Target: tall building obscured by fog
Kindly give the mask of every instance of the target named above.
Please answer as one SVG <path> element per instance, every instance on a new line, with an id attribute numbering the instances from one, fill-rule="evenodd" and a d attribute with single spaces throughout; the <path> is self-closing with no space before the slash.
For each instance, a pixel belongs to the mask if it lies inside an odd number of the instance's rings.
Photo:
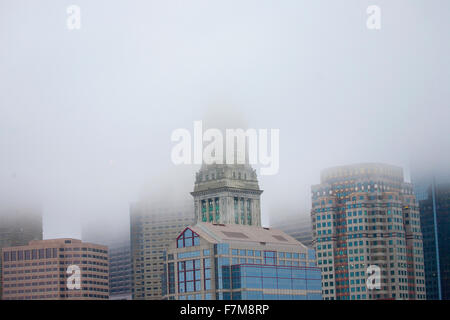
<path id="1" fill-rule="evenodd" d="M 271 227 L 282 231 L 294 238 L 298 241 L 304 245 L 308 247 L 312 247 L 312 241 L 313 237 L 312 232 L 311 216 L 289 216 L 281 220 L 282 219 L 275 220 L 271 223 Z"/>
<path id="2" fill-rule="evenodd" d="M 111 300 L 132 300 L 132 283 L 133 277 L 132 268 L 131 247 L 129 241 L 126 242 L 111 244 L 108 251 L 110 264 L 109 273 L 110 297 Z"/>
<path id="3" fill-rule="evenodd" d="M 249 165 L 235 165 L 214 164 L 210 165 L 204 165 L 196 175 L 194 191 L 191 193 L 194 198 L 195 210 L 195 220 L 198 222 L 207 222 L 225 224 L 235 224 L 261 226 L 261 219 L 260 196 L 262 192 L 259 187 L 255 170 Z"/>
<path id="4" fill-rule="evenodd" d="M 110 267 L 109 270 L 109 279 L 110 291 L 109 298 L 112 300 L 130 300 L 132 297 L 132 279 L 133 275 L 132 270 L 131 247 L 129 231 L 130 229 L 128 223 L 120 223 L 110 220 L 109 221 L 99 220 L 97 218 L 92 221 L 85 219 L 82 226 L 82 237 L 83 241 L 100 244 L 108 247 L 108 255 Z"/>
<path id="5" fill-rule="evenodd" d="M 220 165 L 214 164 L 203 166 L 197 175 L 193 194 L 195 205 L 195 224 L 184 229 L 170 245 L 165 263 L 163 290 L 166 299 L 175 300 L 230 300 L 299 299 L 322 299 L 320 269 L 316 264 L 315 252 L 280 230 L 261 227 L 260 196 L 262 192 L 259 188 L 255 171 L 248 165 Z"/>
<path id="6" fill-rule="evenodd" d="M 180 232 L 187 226 L 194 222 L 194 208 L 191 201 L 181 202 L 168 202 L 164 203 L 150 203 L 142 202 L 133 204 L 130 209 L 130 220 L 131 250 L 133 274 L 133 299 L 142 300 L 157 300 L 162 299 L 162 278 L 164 271 L 164 254 L 170 243 L 175 241 Z"/>
<path id="7" fill-rule="evenodd" d="M 29 209 L 30 210 L 22 209 L 24 210 L 14 209 L 0 209 L 0 248 L 16 246 L 26 245 L 33 240 L 42 240 L 43 234 L 42 215 L 40 211 Z M 0 300 L 2 296 L 2 257 L 0 257 Z"/>
<path id="8" fill-rule="evenodd" d="M 420 206 L 421 224 L 424 246 L 425 274 L 427 295 L 427 299 L 432 300 L 444 299 L 445 300 L 450 300 L 450 184 L 436 184 L 435 179 L 430 179 L 429 182 L 425 199 L 419 202 Z M 423 190 L 424 183 L 419 186 Z"/>
<path id="9" fill-rule="evenodd" d="M 412 184 L 404 181 L 402 168 L 381 164 L 358 164 L 358 165 L 335 167 L 323 171 L 321 175 L 321 184 L 312 186 L 312 204 L 313 244 L 316 249 L 318 265 L 322 270 L 322 289 L 324 299 L 354 300 L 365 299 L 426 299 L 422 235 L 420 224 L 419 208 L 413 190 Z M 370 288 L 366 285 L 369 266 L 376 266 L 380 268 L 380 289 Z"/>

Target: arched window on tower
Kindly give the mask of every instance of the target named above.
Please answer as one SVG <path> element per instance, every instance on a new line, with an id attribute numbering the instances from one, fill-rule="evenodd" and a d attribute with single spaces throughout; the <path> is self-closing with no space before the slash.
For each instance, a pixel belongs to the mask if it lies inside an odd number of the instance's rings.
<path id="1" fill-rule="evenodd" d="M 235 223 L 238 224 L 239 224 L 239 220 L 238 203 L 238 198 L 236 197 L 234 197 L 234 209 Z"/>
<path id="2" fill-rule="evenodd" d="M 252 212 L 251 208 L 252 206 L 252 201 L 253 200 L 249 199 L 247 201 L 247 223 L 248 225 L 252 225 Z"/>
<path id="3" fill-rule="evenodd" d="M 206 214 L 206 200 L 202 200 L 201 202 L 202 218 L 202 222 L 206 222 L 207 221 Z"/>
<path id="4" fill-rule="evenodd" d="M 241 224 L 245 224 L 245 202 L 244 198 L 241 198 Z"/>
<path id="5" fill-rule="evenodd" d="M 217 196 L 215 199 L 215 220 L 217 223 L 220 219 L 220 208 L 219 199 Z"/>
<path id="6" fill-rule="evenodd" d="M 208 204 L 209 218 L 209 222 L 212 222 L 213 220 L 213 199 L 208 199 Z"/>

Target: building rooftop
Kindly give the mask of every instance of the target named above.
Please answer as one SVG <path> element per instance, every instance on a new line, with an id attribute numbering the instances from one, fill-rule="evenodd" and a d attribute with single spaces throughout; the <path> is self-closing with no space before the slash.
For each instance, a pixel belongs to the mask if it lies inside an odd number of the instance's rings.
<path id="1" fill-rule="evenodd" d="M 322 170 L 321 175 L 321 183 L 342 179 L 348 179 L 351 177 L 355 178 L 358 177 L 372 177 L 377 176 L 396 180 L 403 181 L 403 169 L 397 166 L 380 163 L 361 163 L 357 164 L 338 166 L 332 167 Z"/>
<path id="2" fill-rule="evenodd" d="M 48 246 L 69 245 L 77 245 L 103 247 L 106 251 L 108 247 L 103 245 L 93 243 L 89 242 L 84 242 L 78 239 L 70 238 L 56 238 L 56 239 L 34 240 L 29 241 L 28 245 L 24 245 L 11 247 L 11 248 L 30 247 L 44 247 Z"/>
<path id="3" fill-rule="evenodd" d="M 192 230 L 209 241 L 214 243 L 227 242 L 254 242 L 259 244 L 262 243 L 274 245 L 293 246 L 300 246 L 307 249 L 307 247 L 292 237 L 280 230 L 276 229 L 253 226 L 242 225 L 216 224 L 200 222 L 193 226 L 188 227 Z"/>
<path id="4" fill-rule="evenodd" d="M 212 164 L 210 165 L 203 165 L 198 173 L 196 173 L 196 179 L 193 193 L 215 189 L 224 188 L 247 189 L 256 191 L 262 193 L 262 190 L 260 190 L 255 170 L 250 165 L 242 164 L 236 164 L 232 165 L 224 164 Z"/>

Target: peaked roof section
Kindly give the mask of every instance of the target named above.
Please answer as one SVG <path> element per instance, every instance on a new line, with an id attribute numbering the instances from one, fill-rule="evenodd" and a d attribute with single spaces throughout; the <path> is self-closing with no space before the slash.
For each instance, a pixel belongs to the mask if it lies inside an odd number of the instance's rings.
<path id="1" fill-rule="evenodd" d="M 214 243 L 227 242 L 254 242 L 259 244 L 262 243 L 275 245 L 292 246 L 300 246 L 307 249 L 307 247 L 292 237 L 280 230 L 276 229 L 253 226 L 224 224 L 216 224 L 200 222 L 195 225 L 189 227 L 190 229 L 206 239 Z"/>

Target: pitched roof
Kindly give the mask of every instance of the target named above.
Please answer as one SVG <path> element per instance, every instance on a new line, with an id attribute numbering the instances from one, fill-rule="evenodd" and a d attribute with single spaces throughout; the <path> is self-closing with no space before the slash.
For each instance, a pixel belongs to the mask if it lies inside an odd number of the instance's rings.
<path id="1" fill-rule="evenodd" d="M 280 230 L 276 229 L 253 226 L 228 224 L 216 224 L 200 222 L 195 225 L 188 227 L 191 229 L 202 237 L 213 243 L 228 242 L 254 242 L 259 244 L 262 243 L 275 245 L 292 246 L 300 246 L 306 249 L 308 248 L 292 237 Z"/>

